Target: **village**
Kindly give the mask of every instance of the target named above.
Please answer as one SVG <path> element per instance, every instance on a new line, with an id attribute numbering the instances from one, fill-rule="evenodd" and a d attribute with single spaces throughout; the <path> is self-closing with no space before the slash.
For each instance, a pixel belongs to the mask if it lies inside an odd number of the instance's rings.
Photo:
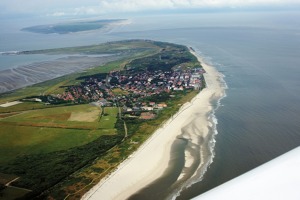
<path id="1" fill-rule="evenodd" d="M 170 71 L 164 71 L 160 70 L 154 71 L 145 71 L 133 72 L 129 70 L 116 71 L 112 71 L 108 74 L 97 77 L 87 77 L 78 85 L 68 86 L 63 94 L 58 94 L 54 97 L 61 100 L 76 103 L 91 103 L 102 107 L 109 106 L 117 106 L 122 108 L 123 114 L 127 114 L 127 116 L 139 116 L 143 119 L 151 119 L 155 117 L 154 111 L 160 110 L 168 106 L 166 102 L 167 99 L 173 96 L 172 94 L 177 91 L 192 90 L 199 90 L 203 85 L 203 68 L 197 68 L 182 70 L 180 68 Z"/>
<path id="2" fill-rule="evenodd" d="M 96 45 L 85 47 L 72 47 L 66 51 L 83 53 L 93 51 L 97 55 L 107 51 L 116 53 L 120 50 L 125 49 L 133 53 L 127 53 L 120 59 L 103 64 L 98 63 L 80 71 L 26 87 L 8 94 L 3 94 L 0 105 L 1 131 L 7 139 L 0 147 L 3 149 L 0 179 L 0 194 L 5 194 L 9 197 L 14 194 L 23 199 L 33 199 L 42 195 L 50 199 L 56 199 L 79 198 L 101 178 L 112 173 L 116 166 L 138 149 L 155 131 L 166 125 L 172 120 L 184 122 L 176 115 L 187 108 L 179 110 L 184 105 L 192 100 L 196 102 L 199 98 L 193 98 L 205 87 L 204 72 L 201 64 L 191 52 L 189 48 L 181 45 L 151 41 L 128 41 L 115 44 L 107 44 L 101 48 Z M 15 144 L 15 137 L 24 139 L 22 146 Z M 50 50 L 61 53 L 64 49 Z M 74 187 L 81 193 L 74 193 Z M 37 53 L 44 52 L 40 49 Z M 90 187 L 85 187 L 88 182 Z"/>

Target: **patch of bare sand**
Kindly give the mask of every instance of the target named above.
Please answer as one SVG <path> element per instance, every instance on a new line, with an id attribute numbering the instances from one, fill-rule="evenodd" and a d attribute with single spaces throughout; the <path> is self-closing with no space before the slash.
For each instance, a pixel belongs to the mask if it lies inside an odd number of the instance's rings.
<path id="1" fill-rule="evenodd" d="M 93 111 L 83 112 L 72 112 L 68 120 L 69 121 L 87 122 L 94 122 L 98 119 L 100 112 L 100 110 L 91 110 Z"/>
<path id="2" fill-rule="evenodd" d="M 193 120 L 197 119 L 197 128 L 199 133 L 203 138 L 207 138 L 209 135 L 210 124 L 207 118 L 208 113 L 212 111 L 211 101 L 216 98 L 219 99 L 224 95 L 224 89 L 220 81 L 222 75 L 211 66 L 203 62 L 203 60 L 196 55 L 206 72 L 205 79 L 207 87 L 203 90 L 189 103 L 184 104 L 180 110 L 161 127 L 132 155 L 120 165 L 116 171 L 101 181 L 86 194 L 82 199 L 88 200 L 97 199 L 107 200 L 110 199 L 126 199 L 158 178 L 163 174 L 169 163 L 171 146 L 178 136 L 182 136 L 194 142 L 199 138 L 189 133 L 194 131 L 188 131 L 192 126 L 190 124 L 195 124 Z M 186 167 L 188 167 L 194 162 L 191 154 L 187 153 L 186 156 Z M 201 145 L 205 145 L 210 140 L 205 140 Z M 183 173 L 179 179 L 183 177 Z"/>

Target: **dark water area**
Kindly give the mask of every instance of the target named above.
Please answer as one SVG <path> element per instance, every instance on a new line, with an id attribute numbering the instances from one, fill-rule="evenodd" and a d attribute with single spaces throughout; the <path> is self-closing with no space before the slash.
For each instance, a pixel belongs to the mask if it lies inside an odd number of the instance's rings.
<path id="1" fill-rule="evenodd" d="M 210 189 L 244 173 L 300 145 L 300 25 L 300 12 L 249 13 L 213 14 L 203 14 L 173 18 L 161 17 L 136 19 L 132 25 L 104 35 L 97 32 L 59 36 L 55 35 L 41 36 L 27 33 L 21 37 L 19 32 L 13 33 L 10 38 L 4 33 L 0 35 L 1 46 L 0 51 L 40 49 L 46 47 L 72 46 L 94 44 L 106 41 L 128 39 L 147 39 L 158 40 L 182 44 L 193 47 L 205 60 L 213 65 L 224 75 L 224 79 L 228 87 L 225 98 L 221 100 L 221 106 L 217 109 L 215 114 L 218 121 L 217 127 L 218 133 L 215 138 L 214 159 L 201 181 L 183 190 L 177 199 L 183 200 L 192 198 Z M 177 169 L 181 169 L 183 155 L 176 154 L 177 150 L 173 150 L 178 159 L 173 169 L 169 168 L 168 175 L 150 187 L 159 193 L 177 176 Z M 149 194 L 148 188 L 135 195 L 133 199 L 142 199 Z M 12 39 L 14 35 L 19 36 L 17 40 Z M 149 199 L 161 199 L 159 195 L 158 196 Z"/>
<path id="2" fill-rule="evenodd" d="M 238 33 L 234 32 L 231 34 L 245 39 L 237 43 L 233 37 L 225 44 L 220 42 L 218 46 L 213 48 L 214 53 L 208 53 L 212 58 L 212 62 L 216 62 L 216 67 L 226 76 L 225 80 L 228 86 L 227 97 L 222 100 L 222 105 L 216 113 L 218 124 L 217 128 L 219 133 L 216 137 L 215 156 L 214 160 L 201 182 L 195 184 L 189 188 L 183 191 L 177 199 L 189 199 L 196 196 L 254 168 L 300 145 L 300 107 L 299 102 L 300 98 L 299 93 L 300 60 L 298 56 L 300 52 L 300 48 L 299 35 L 296 35 L 294 31 L 283 30 L 279 31 L 265 30 L 258 29 L 256 30 L 243 30 Z"/>
<path id="3" fill-rule="evenodd" d="M 228 87 L 226 91 L 227 96 L 221 101 L 222 106 L 216 111 L 216 117 L 218 121 L 214 160 L 201 181 L 184 190 L 177 199 L 189 199 L 244 173 L 300 145 L 300 56 L 300 35 L 298 31 L 292 29 L 269 28 L 237 27 L 233 28 L 219 27 L 209 28 L 200 28 L 165 30 L 130 34 L 134 37 L 147 37 L 190 45 L 209 62 L 225 75 L 225 81 Z"/>
<path id="4" fill-rule="evenodd" d="M 177 179 L 181 173 L 184 166 L 185 160 L 185 154 L 184 156 L 185 149 L 188 143 L 189 142 L 185 139 L 176 139 L 171 148 L 171 157 L 167 168 L 163 174 L 163 176 L 159 178 L 149 185 L 142 189 L 140 191 L 128 198 L 128 200 L 137 200 L 141 199 L 146 200 L 151 200 L 155 199 L 160 200 L 165 199 L 172 190 L 172 185 Z"/>
<path id="5" fill-rule="evenodd" d="M 195 184 L 183 192 L 178 199 L 189 199 L 217 186 L 260 165 L 296 147 L 300 145 L 300 137 L 299 132 L 300 128 L 299 121 L 299 106 L 297 102 L 288 102 L 283 99 L 279 100 L 288 103 L 285 105 L 278 105 L 278 103 L 272 102 L 272 95 L 263 100 L 255 99 L 254 101 L 251 93 L 245 94 L 242 92 L 235 91 L 231 93 L 229 88 L 227 97 L 222 102 L 224 106 L 218 110 L 217 114 L 218 122 L 218 129 L 219 133 L 216 137 L 215 156 L 214 160 L 201 182 Z"/>

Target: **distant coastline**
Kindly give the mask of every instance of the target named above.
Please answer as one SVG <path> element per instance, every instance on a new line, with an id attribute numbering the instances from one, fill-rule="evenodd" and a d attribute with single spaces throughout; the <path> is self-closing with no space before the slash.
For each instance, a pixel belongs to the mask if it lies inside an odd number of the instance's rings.
<path id="1" fill-rule="evenodd" d="M 124 19 L 105 19 L 103 20 L 85 21 L 81 21 L 64 23 L 54 24 L 40 25 L 29 27 L 28 27 L 21 29 L 21 31 L 25 31 L 42 34 L 67 34 L 81 32 L 86 31 L 90 31 L 100 29 L 104 31 L 106 31 L 114 26 L 119 25 L 123 25 L 128 23 L 128 20 Z"/>
<path id="2" fill-rule="evenodd" d="M 129 57 L 134 54 L 139 50 L 148 50 L 139 48 L 128 50 L 130 49 L 119 49 L 114 46 L 115 42 L 111 42 L 98 45 L 94 45 L 75 47 L 53 49 L 49 49 L 25 51 L 15 51 L 1 52 L 0 56 L 24 56 L 31 55 L 44 56 L 45 61 L 39 61 L 28 64 L 20 64 L 18 67 L 1 70 L 0 77 L 0 94 L 12 91 L 21 88 L 29 86 L 66 75 L 83 71 L 95 67 L 103 65 L 106 63 Z M 47 56 L 49 57 L 47 61 Z"/>
<path id="3" fill-rule="evenodd" d="M 94 67 L 122 58 L 118 55 L 102 55 L 100 54 L 96 57 L 91 57 L 83 55 L 79 56 L 72 56 L 66 57 L 62 55 L 62 58 L 40 62 L 36 62 L 31 64 L 23 65 L 19 67 L 15 68 L 2 70 L 0 74 L 0 94 L 35 84 L 39 83 L 59 77 L 69 74 L 82 71 L 92 67 Z M 20 52 L 16 54 L 24 54 Z"/>

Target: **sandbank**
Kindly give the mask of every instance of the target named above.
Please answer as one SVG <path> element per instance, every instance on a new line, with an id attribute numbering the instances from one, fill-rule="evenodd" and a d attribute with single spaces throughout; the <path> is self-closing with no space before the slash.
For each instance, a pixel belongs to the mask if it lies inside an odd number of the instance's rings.
<path id="1" fill-rule="evenodd" d="M 221 83 L 222 75 L 211 66 L 203 62 L 203 60 L 192 51 L 191 52 L 198 58 L 206 72 L 204 75 L 207 87 L 200 92 L 192 101 L 183 105 L 180 110 L 158 129 L 140 148 L 127 159 L 111 174 L 101 181 L 81 198 L 85 200 L 99 199 L 103 200 L 120 199 L 126 199 L 158 178 L 162 176 L 165 170 L 168 166 L 171 154 L 171 147 L 175 140 L 179 138 L 187 139 L 191 145 L 189 149 L 185 152 L 185 165 L 177 181 L 185 181 L 191 178 L 198 178 L 199 174 L 199 169 L 204 170 L 205 161 L 211 156 L 208 150 L 208 144 L 212 138 L 211 131 L 213 125 L 208 116 L 212 111 L 213 107 L 211 103 L 213 100 L 217 100 L 224 96 L 224 88 Z M 196 163 L 196 160 L 201 161 L 196 171 L 191 171 L 187 170 Z M 204 148 L 192 149 L 200 146 Z"/>
<path id="2" fill-rule="evenodd" d="M 113 55 L 109 56 L 105 55 L 104 56 L 100 54 L 94 57 L 86 55 L 78 56 L 69 56 L 65 57 L 63 54 L 61 58 L 53 60 L 37 62 L 21 66 L 15 68 L 7 69 L 0 71 L 0 93 L 3 93 L 35 84 L 73 73 L 80 72 L 89 68 L 99 66 L 104 64 L 108 62 L 114 61 L 122 57 L 118 55 Z"/>
<path id="3" fill-rule="evenodd" d="M 0 104 L 0 107 L 5 107 L 3 108 L 13 106 L 19 104 L 23 102 L 20 101 L 12 101 L 14 102 L 9 102 L 2 104 Z"/>

